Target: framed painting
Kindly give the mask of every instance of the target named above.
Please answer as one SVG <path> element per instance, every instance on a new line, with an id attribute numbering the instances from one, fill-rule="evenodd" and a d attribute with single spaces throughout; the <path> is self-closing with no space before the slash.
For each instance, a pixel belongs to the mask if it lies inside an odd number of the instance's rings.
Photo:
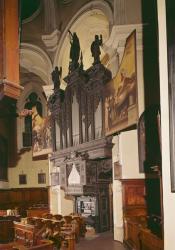
<path id="1" fill-rule="evenodd" d="M 116 76 L 106 85 L 105 90 L 105 134 L 108 135 L 113 134 L 129 127 L 137 123 L 138 119 L 138 112 L 137 89 L 137 79 L 136 56 L 136 31 L 134 30 L 129 36 L 126 40 L 126 42 L 122 60 L 118 71 Z"/>
<path id="2" fill-rule="evenodd" d="M 32 145 L 33 157 L 36 158 L 43 156 L 47 156 L 48 154 L 52 152 L 52 144 L 51 125 L 51 117 L 48 117 L 50 116 L 44 118 L 39 115 L 35 106 L 32 109 Z"/>
<path id="3" fill-rule="evenodd" d="M 20 174 L 19 177 L 19 183 L 20 185 L 25 184 L 27 184 L 27 178 L 26 174 Z"/>
<path id="4" fill-rule="evenodd" d="M 38 184 L 45 184 L 46 182 L 46 174 L 44 173 L 38 173 Z"/>

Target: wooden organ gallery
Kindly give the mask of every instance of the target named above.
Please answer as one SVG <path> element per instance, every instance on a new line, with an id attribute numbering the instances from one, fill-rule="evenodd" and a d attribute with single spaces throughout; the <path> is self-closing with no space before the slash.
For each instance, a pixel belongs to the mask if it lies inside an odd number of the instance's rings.
<path id="1" fill-rule="evenodd" d="M 49 106 L 51 110 L 51 116 L 53 127 L 53 134 L 55 151 L 52 155 L 51 160 L 55 169 L 55 165 L 59 169 L 60 179 L 60 185 L 64 188 L 67 195 L 73 195 L 80 200 L 80 196 L 87 196 L 87 199 L 95 199 L 95 216 L 93 215 L 96 225 L 97 231 L 103 231 L 110 228 L 109 205 L 109 191 L 109 185 L 112 180 L 112 163 L 111 159 L 112 151 L 112 146 L 111 137 L 106 138 L 104 134 L 104 86 L 111 78 L 111 72 L 101 64 L 98 64 L 85 71 L 78 68 L 70 73 L 65 79 L 67 83 L 67 87 L 64 94 L 64 99 L 62 96 L 62 92 L 60 89 L 56 89 L 49 99 Z M 78 212 L 78 207 L 76 207 L 76 212 Z M 89 216 L 91 212 L 89 208 Z M 76 200 L 76 206 L 78 205 Z"/>

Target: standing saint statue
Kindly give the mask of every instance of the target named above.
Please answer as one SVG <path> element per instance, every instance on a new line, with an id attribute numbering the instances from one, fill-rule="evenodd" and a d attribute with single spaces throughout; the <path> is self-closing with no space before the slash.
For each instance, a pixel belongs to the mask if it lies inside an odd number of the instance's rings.
<path id="1" fill-rule="evenodd" d="M 69 66 L 70 70 L 71 71 L 77 68 L 79 65 L 78 60 L 79 62 L 80 50 L 80 46 L 79 39 L 76 33 L 76 32 L 73 33 L 73 35 L 69 29 L 70 38 L 70 42 L 71 46 L 70 51 L 70 57 L 71 61 Z"/>
<path id="2" fill-rule="evenodd" d="M 56 66 L 54 70 L 53 70 L 51 74 L 53 83 L 54 83 L 54 90 L 56 90 L 60 89 L 60 80 L 62 73 L 62 68 L 61 66 L 59 70 L 57 66 Z"/>
<path id="3" fill-rule="evenodd" d="M 91 45 L 91 49 L 92 57 L 94 57 L 94 61 L 93 65 L 101 63 L 100 62 L 100 56 L 101 52 L 100 50 L 100 46 L 102 46 L 102 35 L 100 35 L 100 39 L 98 35 L 95 35 L 95 39 L 92 43 Z"/>

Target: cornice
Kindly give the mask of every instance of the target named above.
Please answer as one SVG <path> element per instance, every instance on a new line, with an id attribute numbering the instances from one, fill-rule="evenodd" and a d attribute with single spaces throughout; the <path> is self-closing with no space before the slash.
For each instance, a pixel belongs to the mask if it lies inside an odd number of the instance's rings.
<path id="1" fill-rule="evenodd" d="M 6 96 L 16 100 L 18 99 L 20 95 L 23 90 L 23 87 L 7 80 L 5 79 L 3 79 L 0 83 L 0 99 L 1 99 Z"/>

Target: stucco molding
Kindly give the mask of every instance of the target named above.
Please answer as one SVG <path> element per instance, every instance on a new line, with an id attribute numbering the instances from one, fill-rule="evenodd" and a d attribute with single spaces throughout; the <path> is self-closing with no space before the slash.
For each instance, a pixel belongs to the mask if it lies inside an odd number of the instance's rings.
<path id="1" fill-rule="evenodd" d="M 46 84 L 50 84 L 51 82 L 52 63 L 51 60 L 45 51 L 44 51 L 39 47 L 35 45 L 27 43 L 22 43 L 20 49 L 20 65 L 25 68 L 30 72 L 32 72 L 40 77 Z M 35 57 L 35 61 L 34 59 Z"/>
<path id="2" fill-rule="evenodd" d="M 56 50 L 57 46 L 60 36 L 60 31 L 56 29 L 51 33 L 52 34 L 42 35 L 42 39 L 44 43 L 47 48 L 48 51 L 53 52 Z"/>

